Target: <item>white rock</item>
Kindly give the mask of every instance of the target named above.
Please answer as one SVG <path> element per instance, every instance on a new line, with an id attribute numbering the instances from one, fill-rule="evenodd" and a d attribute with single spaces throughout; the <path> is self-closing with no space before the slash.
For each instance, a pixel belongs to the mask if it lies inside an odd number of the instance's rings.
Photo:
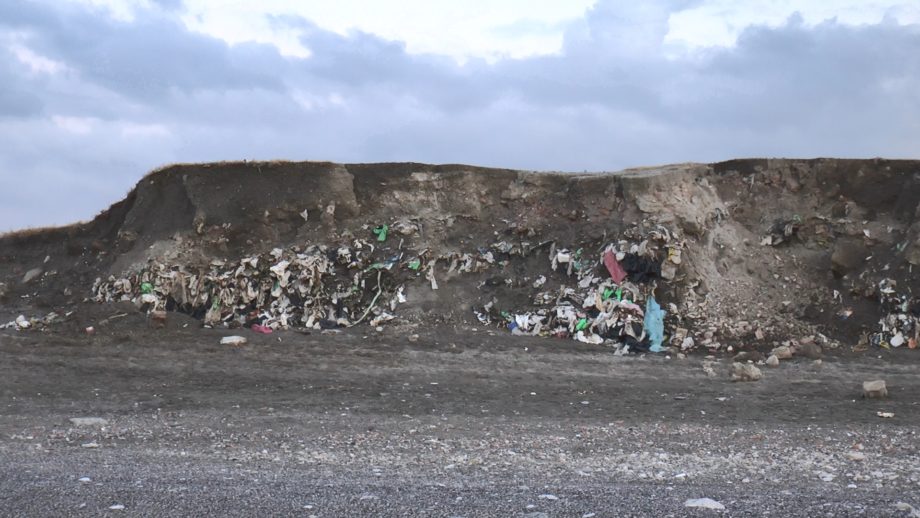
<path id="1" fill-rule="evenodd" d="M 235 335 L 233 336 L 229 336 L 221 338 L 220 344 L 225 345 L 244 345 L 249 341 L 244 337 Z"/>
<path id="2" fill-rule="evenodd" d="M 774 355 L 770 355 L 767 359 L 765 364 L 771 367 L 775 367 L 779 366 L 779 361 L 778 357 Z"/>
<path id="3" fill-rule="evenodd" d="M 736 381 L 758 381 L 762 379 L 763 375 L 759 368 L 752 364 L 744 364 L 736 362 L 732 364 L 731 380 Z"/>
<path id="4" fill-rule="evenodd" d="M 790 359 L 794 356 L 794 351 L 791 347 L 787 346 L 781 346 L 774 349 L 771 354 L 779 359 L 779 360 Z"/>
<path id="5" fill-rule="evenodd" d="M 82 477 L 77 480 L 82 483 L 87 483 L 91 482 L 91 478 L 87 477 Z"/>
<path id="6" fill-rule="evenodd" d="M 857 451 L 851 451 L 846 454 L 846 455 L 849 460 L 854 461 L 863 461 L 866 459 L 866 455 L 864 453 Z"/>
<path id="7" fill-rule="evenodd" d="M 694 508 L 699 508 L 713 510 L 725 510 L 724 505 L 712 499 L 708 498 L 698 498 L 696 499 L 689 499 L 685 501 L 685 507 Z"/>
<path id="8" fill-rule="evenodd" d="M 124 510 L 125 508 L 125 506 L 121 504 L 116 504 L 109 507 L 110 510 Z"/>
<path id="9" fill-rule="evenodd" d="M 836 477 L 836 475 L 822 471 L 818 473 L 818 477 L 823 481 L 825 482 L 829 482 L 833 481 Z"/>
<path id="10" fill-rule="evenodd" d="M 552 494 L 542 494 L 537 497 L 540 499 L 554 501 L 556 501 L 560 499 L 556 496 Z"/>
<path id="11" fill-rule="evenodd" d="M 69 420 L 73 425 L 78 426 L 105 426 L 109 423 L 106 419 L 98 417 L 77 417 L 75 418 L 70 418 Z"/>

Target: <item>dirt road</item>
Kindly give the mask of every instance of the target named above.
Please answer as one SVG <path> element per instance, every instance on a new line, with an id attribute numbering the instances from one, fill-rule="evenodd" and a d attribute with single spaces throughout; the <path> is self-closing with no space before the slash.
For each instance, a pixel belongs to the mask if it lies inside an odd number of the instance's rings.
<path id="1" fill-rule="evenodd" d="M 728 381 L 728 359 L 714 360 L 715 379 L 704 374 L 704 358 L 616 357 L 607 349 L 573 345 L 572 341 L 493 336 L 484 331 L 442 330 L 421 335 L 415 343 L 395 334 L 245 333 L 251 343 L 239 348 L 217 345 L 227 331 L 190 329 L 88 337 L 12 332 L 0 333 L 0 509 L 7 516 L 131 515 L 428 516 L 909 516 L 899 502 L 920 507 L 920 444 L 916 432 L 920 417 L 920 365 L 912 351 L 784 362 L 753 384 Z M 892 392 L 889 400 L 861 400 L 861 382 L 885 378 Z M 706 497 L 721 503 L 725 511 L 684 507 L 688 499 Z M 70 418 L 103 418 L 105 423 L 74 424 Z"/>

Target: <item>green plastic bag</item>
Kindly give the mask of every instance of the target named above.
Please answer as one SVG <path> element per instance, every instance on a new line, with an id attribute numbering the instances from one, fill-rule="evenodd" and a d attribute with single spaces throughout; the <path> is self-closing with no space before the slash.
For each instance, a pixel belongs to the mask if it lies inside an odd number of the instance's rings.
<path id="1" fill-rule="evenodd" d="M 380 242 L 385 242 L 387 238 L 388 230 L 388 225 L 382 225 L 373 229 L 373 233 L 377 236 L 377 240 Z"/>
<path id="2" fill-rule="evenodd" d="M 145 283 L 142 283 L 140 288 L 142 294 L 152 294 L 154 289 L 153 285 L 152 284 L 148 282 L 143 282 Z"/>

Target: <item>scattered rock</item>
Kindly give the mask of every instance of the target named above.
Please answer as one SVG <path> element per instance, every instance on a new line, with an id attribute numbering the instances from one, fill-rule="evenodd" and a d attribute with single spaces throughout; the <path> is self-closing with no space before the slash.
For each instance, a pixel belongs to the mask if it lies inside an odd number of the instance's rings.
<path id="1" fill-rule="evenodd" d="M 820 479 L 825 482 L 832 482 L 836 477 L 836 475 L 822 471 L 818 473 L 819 480 Z"/>
<path id="2" fill-rule="evenodd" d="M 235 335 L 231 336 L 223 337 L 220 342 L 221 345 L 228 345 L 239 346 L 244 345 L 249 341 L 244 337 Z"/>
<path id="3" fill-rule="evenodd" d="M 873 381 L 867 381 L 863 383 L 863 398 L 884 398 L 888 396 L 886 384 L 885 380 L 875 380 Z"/>
<path id="4" fill-rule="evenodd" d="M 780 362 L 776 355 L 770 355 L 767 359 L 765 364 L 771 367 L 778 367 Z"/>
<path id="5" fill-rule="evenodd" d="M 846 455 L 849 460 L 858 462 L 866 460 L 866 455 L 859 451 L 849 451 Z"/>
<path id="6" fill-rule="evenodd" d="M 904 512 L 908 512 L 908 518 L 920 518 L 920 511 L 913 508 L 910 504 L 903 502 L 898 502 L 893 506 L 898 510 Z"/>
<path id="7" fill-rule="evenodd" d="M 740 363 L 733 363 L 732 366 L 731 379 L 734 381 L 759 381 L 763 376 L 759 368 L 752 364 Z"/>
<path id="8" fill-rule="evenodd" d="M 27 271 L 23 277 L 21 283 L 26 284 L 38 277 L 44 272 L 41 268 L 35 268 Z"/>
<path id="9" fill-rule="evenodd" d="M 69 420 L 73 425 L 78 426 L 105 426 L 109 423 L 106 419 L 98 417 L 77 417 L 75 418 L 70 418 Z"/>
<path id="10" fill-rule="evenodd" d="M 780 360 L 791 359 L 794 354 L 794 350 L 789 346 L 781 346 L 773 349 L 771 355 L 775 357 Z"/>
<path id="11" fill-rule="evenodd" d="M 685 501 L 685 507 L 692 508 L 699 508 L 713 510 L 725 510 L 724 505 L 712 499 L 708 498 L 697 498 L 695 499 L 689 499 Z"/>

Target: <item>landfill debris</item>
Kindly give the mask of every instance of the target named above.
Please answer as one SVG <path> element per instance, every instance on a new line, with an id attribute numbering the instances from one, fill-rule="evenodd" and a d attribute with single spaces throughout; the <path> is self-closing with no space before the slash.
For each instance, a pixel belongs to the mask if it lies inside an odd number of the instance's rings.
<path id="1" fill-rule="evenodd" d="M 377 237 L 377 242 L 385 242 L 387 238 L 389 229 L 389 225 L 383 225 L 374 227 L 373 232 Z"/>
<path id="2" fill-rule="evenodd" d="M 96 331 L 94 327 L 92 326 L 87 326 L 84 330 L 84 332 L 88 335 L 94 335 Z"/>
<path id="3" fill-rule="evenodd" d="M 252 331 L 260 334 L 272 334 L 273 330 L 270 327 L 259 324 L 254 324 L 250 327 Z"/>
<path id="4" fill-rule="evenodd" d="M 734 362 L 732 365 L 731 376 L 732 381 L 740 381 L 745 382 L 758 381 L 762 379 L 763 375 L 759 368 L 752 364 Z"/>
<path id="5" fill-rule="evenodd" d="M 874 380 L 872 381 L 867 381 L 863 383 L 863 398 L 886 398 L 888 394 L 885 380 Z"/>
<path id="6" fill-rule="evenodd" d="M 793 218 L 785 220 L 778 220 L 771 226 L 766 235 L 761 241 L 761 245 L 770 246 L 778 246 L 784 243 L 789 243 L 797 234 L 800 228 L 802 221 L 799 216 L 794 216 Z"/>
<path id="7" fill-rule="evenodd" d="M 690 508 L 698 508 L 718 511 L 725 510 L 725 506 L 719 502 L 710 498 L 697 498 L 695 499 L 689 499 L 685 501 L 684 506 Z"/>
<path id="8" fill-rule="evenodd" d="M 686 328 L 682 328 L 679 339 L 667 335 L 667 314 L 654 296 L 659 282 L 667 282 L 662 276 L 662 262 L 675 266 L 681 262 L 680 250 L 685 244 L 673 232 L 659 224 L 646 232 L 634 227 L 627 229 L 619 239 L 612 240 L 592 251 L 585 247 L 558 247 L 554 241 L 549 248 L 549 272 L 539 275 L 532 284 L 534 289 L 542 290 L 533 297 L 533 306 L 502 311 L 492 301 L 473 311 L 482 324 L 503 323 L 514 335 L 550 336 L 594 344 L 605 344 L 617 349 L 618 355 L 630 352 L 664 352 L 667 344 L 687 350 L 696 345 Z M 672 304 L 672 313 L 677 313 L 677 306 Z M 551 282 L 558 283 L 558 287 L 549 287 Z"/>
<path id="9" fill-rule="evenodd" d="M 876 416 L 883 418 L 892 418 L 896 415 L 892 412 L 888 412 L 878 411 Z"/>
<path id="10" fill-rule="evenodd" d="M 96 302 L 131 301 L 149 311 L 165 310 L 182 312 L 203 320 L 206 325 L 231 327 L 250 326 L 254 323 L 274 329 L 296 327 L 323 329 L 352 326 L 359 321 L 359 315 L 374 317 L 386 311 L 392 312 L 398 304 L 406 302 L 403 284 L 409 280 L 410 269 L 401 270 L 401 254 L 383 250 L 371 242 L 356 239 L 346 245 L 332 247 L 312 245 L 305 248 L 275 249 L 268 253 L 241 258 L 235 261 L 215 260 L 206 265 L 169 264 L 153 261 L 139 271 L 121 278 L 96 279 L 93 290 Z M 435 259 L 428 264 L 428 274 L 433 290 L 437 288 L 434 273 Z"/>
<path id="11" fill-rule="evenodd" d="M 230 345 L 239 346 L 244 345 L 249 341 L 244 337 L 236 335 L 232 336 L 223 337 L 220 341 L 220 345 Z"/>
<path id="12" fill-rule="evenodd" d="M 62 321 L 64 319 L 58 313 L 51 311 L 43 317 L 27 317 L 24 315 L 19 315 L 14 320 L 0 326 L 0 330 L 5 329 L 13 329 L 18 331 L 37 330 L 43 330 L 54 324 Z M 65 315 L 69 316 L 72 312 Z"/>

